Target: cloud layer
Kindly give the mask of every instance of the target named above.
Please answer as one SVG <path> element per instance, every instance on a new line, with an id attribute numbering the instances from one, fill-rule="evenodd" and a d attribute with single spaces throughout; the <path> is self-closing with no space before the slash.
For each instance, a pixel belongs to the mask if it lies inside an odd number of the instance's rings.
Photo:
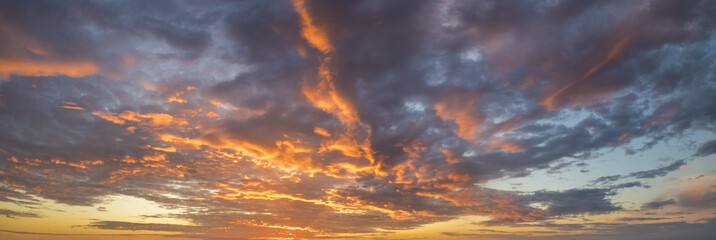
<path id="1" fill-rule="evenodd" d="M 68 205 L 95 206 L 111 195 L 130 195 L 183 211 L 170 217 L 188 220 L 192 225 L 97 220 L 84 228 L 198 233 L 210 239 L 246 234 L 242 237 L 314 237 L 323 235 L 403 230 L 466 216 L 488 216 L 483 226 L 535 224 L 570 216 L 609 214 L 625 208 L 611 198 L 628 188 L 649 186 L 642 182 L 614 183 L 622 179 L 646 180 L 663 177 L 686 166 L 693 158 L 714 156 L 714 139 L 701 140 L 688 158 L 626 174 L 611 173 L 592 180 L 600 186 L 530 192 L 493 189 L 483 185 L 494 180 L 528 177 L 567 160 L 589 163 L 607 149 L 624 148 L 628 157 L 654 150 L 654 146 L 697 132 L 716 133 L 715 56 L 716 3 L 707 1 L 296 1 L 245 1 L 239 2 L 149 1 L 112 2 L 96 1 L 9 1 L 0 3 L 0 181 L 1 201 L 24 207 L 38 206 L 40 197 Z M 713 210 L 714 184 L 703 178 L 670 199 L 644 203 L 641 210 L 657 210 L 671 204 Z M 41 218 L 35 213 L 2 209 L 0 214 L 13 218 Z M 693 236 L 704 236 L 703 225 L 713 226 L 713 221 L 693 223 Z M 619 234 L 629 230 L 619 225 L 590 226 Z M 657 226 L 642 224 L 644 230 Z"/>

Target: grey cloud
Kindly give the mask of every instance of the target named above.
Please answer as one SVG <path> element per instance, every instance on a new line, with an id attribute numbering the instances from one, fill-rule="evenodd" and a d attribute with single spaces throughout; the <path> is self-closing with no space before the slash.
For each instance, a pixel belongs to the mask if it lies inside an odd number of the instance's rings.
<path id="1" fill-rule="evenodd" d="M 620 218 L 616 220 L 625 221 L 644 221 L 655 220 L 659 220 L 668 219 L 668 218 L 650 217 L 626 217 L 624 218 Z"/>
<path id="2" fill-rule="evenodd" d="M 237 41 L 233 42 L 236 57 L 252 63 L 263 62 L 274 64 L 278 61 L 285 61 L 289 59 L 297 60 L 302 51 L 307 54 L 311 52 L 309 47 L 300 48 L 298 47 L 304 45 L 299 29 L 300 25 L 297 21 L 298 16 L 289 2 L 278 2 L 274 4 L 267 5 L 259 1 L 246 1 L 238 4 L 237 11 L 230 14 L 224 19 L 229 36 Z"/>
<path id="3" fill-rule="evenodd" d="M 547 205 L 547 211 L 552 215 L 596 214 L 606 213 L 622 209 L 621 207 L 614 204 L 607 198 L 615 193 L 608 189 L 573 189 L 564 191 L 539 191 L 529 195 L 522 196 L 521 200 L 526 204 L 533 203 L 541 203 Z"/>
<path id="4" fill-rule="evenodd" d="M 20 191 L 16 188 L 5 186 L 0 186 L 0 193 L 2 193 L 2 196 L 0 196 L 0 201 L 4 202 L 8 202 L 23 206 L 27 206 L 38 205 L 40 204 L 39 200 L 35 199 L 31 194 L 24 193 Z"/>
<path id="5" fill-rule="evenodd" d="M 670 200 L 659 201 L 655 201 L 646 203 L 642 205 L 642 209 L 647 209 L 651 210 L 656 209 L 660 209 L 664 207 L 664 206 L 671 205 L 677 203 L 672 199 L 668 199 Z"/>
<path id="6" fill-rule="evenodd" d="M 77 7 L 70 7 L 68 11 L 79 10 L 77 15 L 106 30 L 114 30 L 114 34 L 127 34 L 137 36 L 148 34 L 164 41 L 178 50 L 182 57 L 197 58 L 210 43 L 211 37 L 206 26 L 220 19 L 221 13 L 217 9 L 224 5 L 217 1 L 212 3 L 217 4 L 216 8 L 196 8 L 193 3 L 180 1 L 153 1 L 149 3 L 139 2 L 129 2 L 120 4 L 115 2 L 87 2 Z"/>
<path id="7" fill-rule="evenodd" d="M 513 225 L 515 227 L 542 227 L 550 229 L 559 230 L 573 230 L 584 229 L 586 225 L 580 224 L 560 224 L 547 221 L 543 222 L 527 224 L 523 224 Z"/>
<path id="8" fill-rule="evenodd" d="M 713 238 L 714 233 L 713 229 L 715 225 L 712 221 L 690 223 L 682 221 L 677 221 L 673 222 L 659 223 L 637 224 L 609 223 L 605 224 L 599 223 L 585 224 L 585 227 L 595 229 L 599 233 L 587 234 L 567 234 L 554 236 L 542 237 L 533 236 L 529 239 L 595 239 L 593 240 L 604 239 L 629 240 L 631 239 L 646 240 L 656 239 L 661 240 L 678 239 L 688 235 L 688 239 L 705 240 Z M 507 236 L 503 235 L 503 239 L 524 239 L 525 235 L 519 236 Z"/>
<path id="9" fill-rule="evenodd" d="M 445 200 L 413 195 L 409 193 L 401 193 L 398 188 L 388 186 L 376 186 L 380 188 L 375 191 L 367 191 L 363 189 L 353 188 L 343 189 L 340 194 L 350 198 L 351 197 L 355 197 L 360 199 L 368 204 L 376 206 L 384 206 L 388 205 L 390 209 L 397 209 L 405 211 L 425 211 L 437 215 L 451 216 L 465 210 L 462 207 L 454 206 Z"/>
<path id="10" fill-rule="evenodd" d="M 598 183 L 605 182 L 611 182 L 616 181 L 624 177 L 621 175 L 612 175 L 610 176 L 603 176 L 596 179 L 593 181 Z"/>
<path id="11" fill-rule="evenodd" d="M 695 156 L 708 156 L 714 153 L 716 153 L 716 140 L 711 140 L 702 144 L 694 155 Z"/>
<path id="12" fill-rule="evenodd" d="M 611 189 L 615 189 L 628 188 L 635 187 L 650 188 L 650 186 L 643 183 L 641 182 L 635 181 L 633 182 L 628 182 L 611 186 Z"/>
<path id="13" fill-rule="evenodd" d="M 646 179 L 666 176 L 667 174 L 676 170 L 687 164 L 687 159 L 682 159 L 673 162 L 666 166 L 644 171 L 633 172 L 626 175 L 615 175 L 599 177 L 591 182 L 598 183 L 608 183 L 613 182 L 631 177 L 639 179 Z"/>
<path id="14" fill-rule="evenodd" d="M 646 171 L 642 171 L 631 173 L 630 172 L 630 176 L 632 176 L 636 178 L 653 178 L 657 177 L 664 176 L 670 172 L 674 171 L 680 168 L 681 166 L 686 165 L 686 160 L 681 159 L 683 160 L 678 160 L 672 163 L 667 166 L 651 170 Z"/>
<path id="15" fill-rule="evenodd" d="M 27 218 L 41 218 L 41 216 L 35 213 L 29 212 L 20 212 L 7 209 L 0 209 L 0 215 L 3 215 L 8 218 L 20 218 L 18 217 Z"/>
<path id="16" fill-rule="evenodd" d="M 716 207 L 716 183 L 698 182 L 699 185 L 693 185 L 679 193 L 677 197 L 678 201 L 677 200 L 678 205 L 693 208 L 712 208 Z"/>
<path id="17" fill-rule="evenodd" d="M 110 172 L 120 169 L 124 164 L 118 161 L 128 155 L 137 158 L 149 152 L 141 146 L 149 142 L 141 139 L 148 136 L 140 132 L 131 135 L 122 127 L 98 118 L 90 113 L 94 110 L 102 110 L 114 101 L 131 99 L 131 95 L 123 90 L 100 85 L 94 79 L 76 80 L 59 77 L 37 78 L 33 81 L 14 76 L 9 82 L 0 83 L 0 91 L 5 105 L 0 110 L 2 122 L 0 126 L 5 134 L 0 135 L 0 163 L 6 171 L 0 174 L 0 179 L 7 182 L 19 184 L 27 189 L 44 189 L 39 192 L 29 190 L 29 194 L 36 194 L 65 203 L 87 205 L 98 202 L 96 198 L 113 192 L 110 187 L 101 185 L 93 182 L 106 180 Z M 91 159 L 102 160 L 102 166 L 88 171 L 75 167 L 54 163 L 53 159 L 73 164 Z M 24 165 L 51 172 L 55 174 L 29 175 L 20 167 Z M 86 110 L 62 109 L 63 102 L 74 102 Z M 78 180 L 55 186 L 47 183 L 57 181 L 63 177 L 70 177 Z M 71 193 L 68 189 L 82 189 L 83 194 Z M 11 157 L 21 162 L 15 163 L 10 161 Z"/>

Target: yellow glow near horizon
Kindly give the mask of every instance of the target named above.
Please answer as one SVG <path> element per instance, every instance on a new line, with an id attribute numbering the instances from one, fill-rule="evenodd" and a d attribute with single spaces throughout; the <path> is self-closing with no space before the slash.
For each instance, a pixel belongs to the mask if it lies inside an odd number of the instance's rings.
<path id="1" fill-rule="evenodd" d="M 104 203 L 93 206 L 73 206 L 59 203 L 41 198 L 41 207 L 37 209 L 23 207 L 7 202 L 0 202 L 0 209 L 9 209 L 20 212 L 29 212 L 37 214 L 42 218 L 14 218 L 0 217 L 0 230 L 11 230 L 17 232 L 33 232 L 59 234 L 89 234 L 93 235 L 110 234 L 157 234 L 157 231 L 147 231 L 141 230 L 128 232 L 123 230 L 108 230 L 83 227 L 97 221 L 119 221 L 141 223 L 149 223 L 191 225 L 187 220 L 173 218 L 146 218 L 139 215 L 150 215 L 173 214 L 181 213 L 180 209 L 166 209 L 156 203 L 135 197 L 119 195 L 106 197 Z M 170 232 L 158 232 L 162 234 L 173 234 Z M 102 212 L 97 208 L 103 207 Z"/>

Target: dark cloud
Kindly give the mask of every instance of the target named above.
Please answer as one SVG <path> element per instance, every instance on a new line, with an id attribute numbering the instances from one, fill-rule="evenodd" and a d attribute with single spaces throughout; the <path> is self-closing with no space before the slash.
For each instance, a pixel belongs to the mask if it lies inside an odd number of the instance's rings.
<path id="1" fill-rule="evenodd" d="M 602 176 L 592 181 L 595 183 L 607 183 L 614 182 L 619 180 L 633 177 L 639 179 L 646 179 L 666 176 L 667 174 L 676 170 L 687 164 L 687 160 L 683 159 L 672 162 L 666 166 L 648 170 L 629 173 L 628 175 L 620 175 Z M 621 185 L 629 184 L 630 183 L 625 183 Z"/>
<path id="2" fill-rule="evenodd" d="M 585 228 L 585 225 L 581 224 L 562 224 L 545 221 L 545 222 L 534 223 L 528 224 L 512 225 L 515 227 L 538 227 L 557 230 L 566 231 L 573 230 L 577 230 Z"/>
<path id="3" fill-rule="evenodd" d="M 642 171 L 631 173 L 630 172 L 630 176 L 632 176 L 636 178 L 652 178 L 664 176 L 670 172 L 674 171 L 680 168 L 681 166 L 686 165 L 686 161 L 682 159 L 683 160 L 678 160 L 664 167 L 646 171 Z"/>
<path id="4" fill-rule="evenodd" d="M 682 221 L 676 221 L 674 222 L 639 224 L 607 223 L 608 224 L 601 223 L 585 224 L 586 227 L 598 229 L 599 233 L 585 234 L 567 234 L 545 237 L 529 237 L 532 239 L 616 239 L 622 240 L 633 239 L 657 239 L 662 240 L 682 238 L 684 236 L 689 236 L 690 239 L 706 240 L 712 238 L 714 233 L 713 229 L 714 223 L 710 221 L 690 223 Z M 526 236 L 502 236 L 503 239 L 521 239 Z"/>
<path id="5" fill-rule="evenodd" d="M 623 218 L 619 218 L 618 220 L 623 221 L 644 221 L 655 220 L 659 220 L 668 219 L 668 218 L 650 217 L 627 217 Z"/>
<path id="6" fill-rule="evenodd" d="M 611 186 L 612 189 L 617 189 L 626 188 L 637 187 L 648 188 L 652 187 L 641 182 L 635 181 L 633 182 L 628 182 Z"/>
<path id="7" fill-rule="evenodd" d="M 102 237 L 148 237 L 154 239 L 161 239 L 165 238 L 169 239 L 180 238 L 185 238 L 208 239 L 242 239 L 240 238 L 204 238 L 204 236 L 193 235 L 189 234 L 169 234 L 165 235 L 159 234 L 103 234 Z M 82 237 L 86 237 L 90 235 L 86 234 L 64 234 L 58 233 L 36 232 L 19 231 L 5 230 L 0 230 L 0 232 L 7 233 L 25 235 L 49 236 L 54 238 L 63 237 L 75 237 L 73 238 Z"/>
<path id="8" fill-rule="evenodd" d="M 671 205 L 677 203 L 672 199 L 668 199 L 670 200 L 659 201 L 655 201 L 646 203 L 642 205 L 642 209 L 647 209 L 651 210 L 656 209 L 660 209 L 664 207 L 664 206 Z"/>
<path id="9" fill-rule="evenodd" d="M 124 4 L 120 4 L 112 2 L 86 2 L 77 7 L 68 6 L 68 11 L 79 15 L 81 20 L 89 20 L 92 24 L 105 30 L 111 30 L 118 34 L 126 34 L 141 37 L 148 35 L 159 39 L 176 48 L 181 56 L 195 58 L 199 56 L 210 43 L 211 39 L 206 26 L 219 19 L 221 14 L 213 8 L 198 9 L 189 2 L 163 1 L 154 1 L 150 3 L 131 2 Z"/>
<path id="10" fill-rule="evenodd" d="M 522 197 L 522 201 L 527 204 L 538 203 L 546 205 L 547 207 L 546 211 L 552 215 L 596 214 L 607 213 L 622 209 L 610 201 L 608 197 L 613 196 L 615 193 L 608 189 L 572 189 L 564 191 L 540 191 Z"/>
<path id="11" fill-rule="evenodd" d="M 0 215 L 3 215 L 8 218 L 20 218 L 18 217 L 27 218 L 40 218 L 41 216 L 35 213 L 29 212 L 20 212 L 7 209 L 0 209 Z"/>
<path id="12" fill-rule="evenodd" d="M 702 144 L 694 155 L 695 156 L 708 156 L 714 153 L 716 153 L 716 140 L 711 140 Z"/>
<path id="13" fill-rule="evenodd" d="M 0 201 L 13 203 L 22 206 L 30 206 L 39 204 L 39 200 L 35 199 L 31 194 L 24 193 L 18 189 L 5 186 L 1 186 L 0 190 L 3 196 L 0 196 Z"/>
<path id="14" fill-rule="evenodd" d="M 606 176 L 600 177 L 594 180 L 594 182 L 600 183 L 603 182 L 611 182 L 616 181 L 624 177 L 621 175 L 612 175 L 610 176 Z"/>
<path id="15" fill-rule="evenodd" d="M 303 41 L 300 37 L 300 24 L 295 21 L 297 17 L 292 5 L 288 2 L 281 2 L 269 5 L 264 4 L 259 1 L 246 1 L 239 4 L 236 10 L 224 19 L 228 33 L 231 38 L 236 40 L 234 45 L 237 57 L 249 62 L 267 62 L 284 61 L 288 59 L 301 57 L 310 53 L 309 49 L 303 46 Z"/>

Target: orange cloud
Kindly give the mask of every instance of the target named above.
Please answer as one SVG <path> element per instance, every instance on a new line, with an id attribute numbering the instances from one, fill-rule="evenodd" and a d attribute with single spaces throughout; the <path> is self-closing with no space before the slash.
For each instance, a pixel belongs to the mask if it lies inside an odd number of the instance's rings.
<path id="1" fill-rule="evenodd" d="M 49 49 L 45 48 L 43 42 L 38 39 L 11 25 L 0 23 L 0 41 L 8 50 L 0 60 L 0 80 L 6 80 L 10 75 L 31 76 L 41 77 L 62 75 L 72 77 L 83 77 L 97 73 L 98 69 L 96 65 L 92 61 L 82 60 L 59 60 Z"/>
<path id="2" fill-rule="evenodd" d="M 176 93 L 171 96 L 170 95 L 167 99 L 167 102 L 171 103 L 172 102 L 183 103 L 187 103 L 187 101 L 186 99 L 181 97 L 183 95 L 188 91 L 194 90 L 196 88 L 193 86 L 187 86 L 185 92 L 184 90 L 176 92 Z M 215 105 L 214 100 L 210 100 L 211 103 Z"/>
<path id="3" fill-rule="evenodd" d="M 304 81 L 301 91 L 314 106 L 324 111 L 332 114 L 341 120 L 341 122 L 348 124 L 359 122 L 358 114 L 353 105 L 345 98 L 340 94 L 336 88 L 333 80 L 334 74 L 331 69 L 332 57 L 326 56 L 321 61 L 319 68 L 319 79 L 318 83 L 312 83 L 312 81 Z"/>
<path id="4" fill-rule="evenodd" d="M 168 152 L 176 152 L 176 148 L 172 146 L 170 147 L 161 147 L 148 145 L 148 147 L 149 147 L 154 150 Z"/>
<path id="5" fill-rule="evenodd" d="M 513 153 L 515 152 L 519 152 L 523 150 L 523 147 L 519 144 L 515 142 L 496 140 L 491 140 L 489 146 L 485 149 L 488 151 L 493 151 L 497 149 L 500 149 L 509 152 Z"/>
<path id="6" fill-rule="evenodd" d="M 201 146 L 207 145 L 211 144 L 203 140 L 186 138 L 170 134 L 161 134 L 158 138 L 167 143 L 182 149 L 193 150 L 197 150 L 201 148 Z"/>
<path id="7" fill-rule="evenodd" d="M 324 129 L 319 127 L 315 127 L 314 129 L 314 133 L 315 133 L 322 136 L 326 137 L 330 137 L 331 135 L 328 131 Z"/>
<path id="8" fill-rule="evenodd" d="M 462 160 L 458 157 L 455 157 L 452 152 L 448 149 L 442 149 L 442 154 L 446 156 L 446 161 L 449 163 L 456 163 L 461 161 Z"/>
<path id="9" fill-rule="evenodd" d="M 362 206 L 354 204 L 334 201 L 329 198 L 323 199 L 313 199 L 300 196 L 297 196 L 285 193 L 281 193 L 274 190 L 256 190 L 233 187 L 226 184 L 219 183 L 218 185 L 225 191 L 216 193 L 211 197 L 216 197 L 230 200 L 245 199 L 274 200 L 287 200 L 305 202 L 328 207 L 337 211 L 346 212 L 359 213 L 366 212 L 361 208 Z M 335 189 L 328 189 L 327 193 L 335 192 Z M 392 211 L 385 209 L 380 209 L 391 213 Z"/>
<path id="10" fill-rule="evenodd" d="M 442 98 L 438 99 L 434 105 L 438 116 L 444 120 L 450 120 L 455 122 L 459 127 L 453 132 L 464 139 L 470 141 L 476 140 L 477 136 L 476 134 L 483 120 L 481 116 L 478 112 L 479 104 L 477 101 L 477 93 L 472 91 L 463 91 L 454 89 L 450 89 Z"/>
<path id="11" fill-rule="evenodd" d="M 98 69 L 94 63 L 89 61 L 55 61 L 41 60 L 19 59 L 0 59 L 0 79 L 7 79 L 11 75 L 32 76 L 36 76 L 40 77 L 45 76 L 53 76 L 62 75 L 72 77 L 83 77 L 97 73 Z"/>
<path id="12" fill-rule="evenodd" d="M 101 160 L 89 161 L 82 161 L 78 163 L 67 162 L 57 159 L 52 159 L 51 162 L 58 165 L 66 165 L 74 167 L 83 169 L 87 169 L 89 167 L 87 166 L 96 165 L 100 165 L 105 163 Z"/>
<path id="13" fill-rule="evenodd" d="M 293 2 L 296 10 L 300 16 L 302 24 L 302 34 L 309 44 L 326 55 L 321 58 L 318 74 L 319 76 L 319 82 L 315 85 L 305 80 L 302 88 L 302 92 L 309 100 L 312 104 L 318 108 L 335 115 L 344 123 L 354 123 L 359 122 L 358 115 L 351 103 L 346 99 L 337 91 L 333 80 L 334 74 L 332 67 L 334 58 L 330 55 L 335 54 L 335 50 L 331 43 L 327 33 L 323 28 L 317 25 L 314 20 L 309 14 L 306 8 L 304 0 L 298 0 Z"/>
<path id="14" fill-rule="evenodd" d="M 73 106 L 63 105 L 65 106 L 60 106 L 60 108 L 74 110 L 85 110 L 84 108 L 77 106 Z"/>
<path id="15" fill-rule="evenodd" d="M 344 162 L 356 159 L 347 159 L 341 162 L 322 162 L 314 160 L 314 154 L 320 152 L 313 145 L 305 143 L 298 139 L 277 140 L 274 145 L 262 145 L 246 140 L 228 138 L 221 136 L 213 136 L 209 135 L 197 138 L 187 138 L 165 133 L 158 136 L 160 140 L 164 141 L 170 150 L 180 149 L 193 150 L 199 150 L 204 146 L 208 148 L 207 151 L 232 150 L 239 154 L 230 158 L 235 158 L 246 157 L 257 165 L 289 171 L 293 171 L 297 170 L 312 174 L 318 172 L 338 178 L 354 178 L 356 173 L 373 170 L 372 162 L 366 160 L 355 162 Z M 350 156 L 356 158 L 364 155 L 364 152 L 359 152 L 354 156 Z M 343 153 L 348 156 L 349 150 Z M 351 145 L 346 148 L 352 150 Z"/>
<path id="16" fill-rule="evenodd" d="M 117 116 L 117 114 L 107 112 L 103 112 L 95 111 L 97 112 L 93 112 L 93 115 L 99 116 L 101 118 L 107 121 L 113 122 L 113 123 L 122 125 L 125 124 L 125 121 Z"/>
<path id="17" fill-rule="evenodd" d="M 334 51 L 334 48 L 330 42 L 328 35 L 324 29 L 317 25 L 314 20 L 309 13 L 305 5 L 305 0 L 294 0 L 293 4 L 296 11 L 299 15 L 301 19 L 302 25 L 302 30 L 301 28 L 302 35 L 309 43 L 317 49 L 324 53 L 326 53 Z"/>
<path id="18" fill-rule="evenodd" d="M 238 224 L 240 224 L 258 227 L 271 228 L 284 230 L 297 231 L 318 232 L 318 231 L 310 227 L 301 227 L 284 225 L 270 224 L 267 223 L 262 221 L 250 220 L 244 220 L 238 221 L 238 220 L 233 223 Z"/>
<path id="19" fill-rule="evenodd" d="M 318 81 L 316 82 L 309 78 L 304 79 L 301 90 L 304 95 L 315 107 L 320 109 L 337 117 L 345 126 L 345 130 L 343 134 L 335 134 L 334 139 L 329 139 L 322 149 L 324 150 L 336 150 L 341 151 L 344 155 L 352 157 L 368 159 L 371 164 L 376 164 L 369 139 L 371 132 L 370 126 L 364 124 L 360 121 L 358 112 L 350 101 L 337 90 L 334 82 L 335 70 L 333 69 L 335 49 L 330 40 L 327 32 L 324 26 L 319 26 L 309 13 L 304 0 L 297 0 L 293 2 L 295 10 L 299 14 L 301 21 L 301 31 L 302 35 L 311 46 L 323 53 L 320 62 L 318 72 Z M 316 130 L 317 134 L 327 137 L 327 132 Z M 379 167 L 375 166 L 375 172 L 379 171 Z"/>
<path id="20" fill-rule="evenodd" d="M 126 121 L 143 123 L 150 126 L 159 127 L 184 126 L 188 124 L 187 120 L 182 118 L 175 118 L 171 115 L 164 113 L 151 113 L 143 114 L 132 111 L 127 110 L 120 114 L 105 112 L 98 112 L 100 111 L 93 112 L 93 114 L 113 123 L 118 124 L 125 124 Z"/>
<path id="21" fill-rule="evenodd" d="M 85 110 L 84 108 L 77 106 L 78 105 L 74 102 L 64 102 L 62 103 L 66 105 L 60 106 L 60 108 L 74 110 Z"/>

